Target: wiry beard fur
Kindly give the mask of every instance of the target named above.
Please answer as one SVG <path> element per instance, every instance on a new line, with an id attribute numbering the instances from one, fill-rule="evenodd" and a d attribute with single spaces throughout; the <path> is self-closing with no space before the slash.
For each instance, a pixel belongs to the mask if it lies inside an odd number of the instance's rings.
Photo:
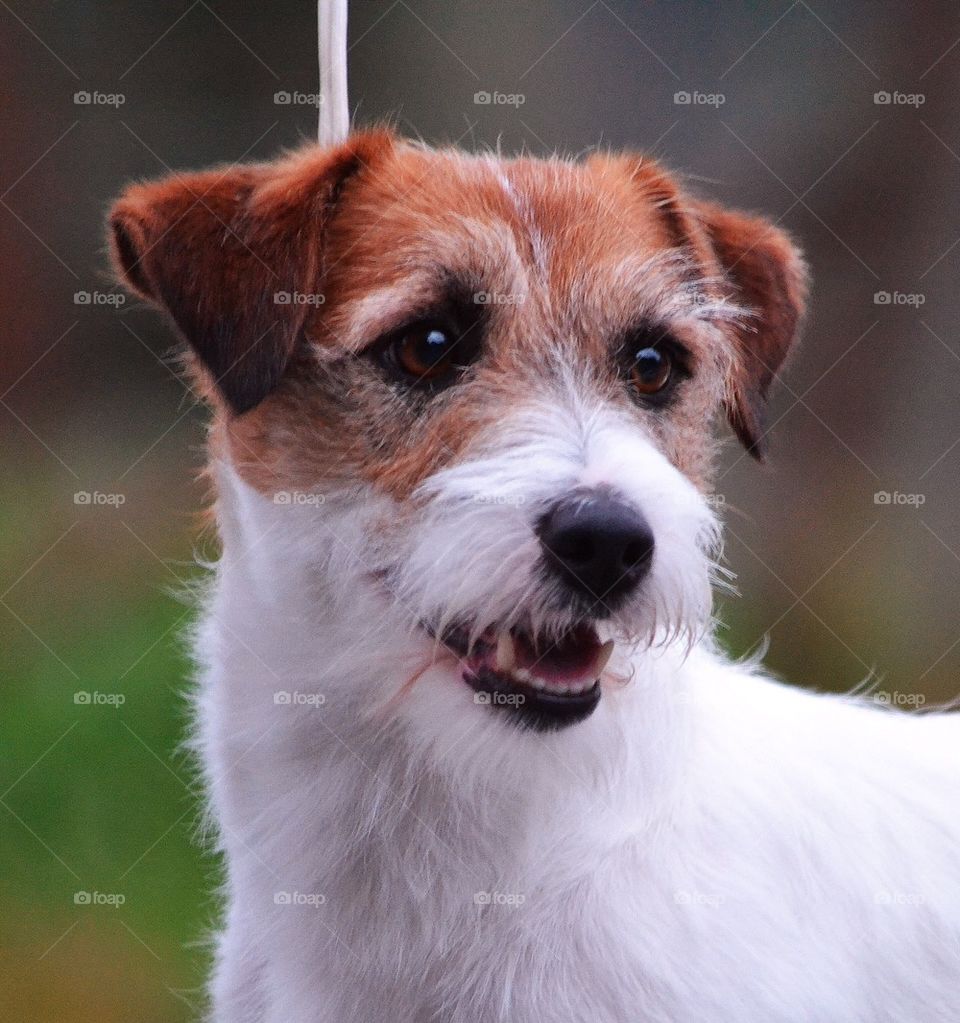
<path id="1" fill-rule="evenodd" d="M 417 622 L 429 622 L 440 635 L 450 626 L 467 624 L 473 641 L 488 627 L 521 627 L 549 642 L 557 639 L 584 618 L 584 612 L 571 602 L 562 583 L 542 570 L 542 553 L 533 525 L 560 496 L 590 484 L 610 486 L 641 510 L 653 528 L 656 546 L 651 574 L 627 602 L 608 611 L 598 595 L 606 633 L 620 642 L 639 648 L 677 643 L 690 647 L 701 637 L 709 620 L 712 582 L 719 543 L 718 523 L 703 496 L 635 429 L 601 406 L 544 399 L 519 413 L 460 462 L 429 477 L 414 496 L 407 519 L 401 521 L 402 537 L 380 532 L 385 578 L 399 605 Z"/>

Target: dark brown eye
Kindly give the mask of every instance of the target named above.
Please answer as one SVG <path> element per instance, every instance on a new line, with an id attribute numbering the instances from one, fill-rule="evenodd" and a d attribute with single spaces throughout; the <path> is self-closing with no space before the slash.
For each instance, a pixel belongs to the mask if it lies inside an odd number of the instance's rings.
<path id="1" fill-rule="evenodd" d="M 630 370 L 631 381 L 636 391 L 643 396 L 651 396 L 662 392 L 671 382 L 674 372 L 673 360 L 670 351 L 655 347 L 645 347 L 636 352 Z"/>
<path id="2" fill-rule="evenodd" d="M 390 368 L 409 380 L 413 384 L 441 384 L 452 379 L 472 361 L 476 354 L 476 349 L 471 332 L 465 335 L 440 322 L 424 321 L 408 326 L 397 332 L 388 342 L 383 352 L 386 361 Z"/>
<path id="3" fill-rule="evenodd" d="M 448 332 L 438 326 L 427 324 L 420 324 L 409 328 L 395 343 L 398 366 L 413 377 L 429 379 L 444 375 L 453 367 L 454 340 Z"/>

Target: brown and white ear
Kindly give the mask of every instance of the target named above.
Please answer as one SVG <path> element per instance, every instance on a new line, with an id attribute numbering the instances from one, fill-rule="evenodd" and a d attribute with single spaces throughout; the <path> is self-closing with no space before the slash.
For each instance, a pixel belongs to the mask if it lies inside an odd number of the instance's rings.
<path id="1" fill-rule="evenodd" d="M 807 270 L 800 252 L 786 234 L 765 220 L 705 203 L 697 203 L 692 209 L 708 237 L 717 260 L 732 290 L 731 300 L 750 313 L 735 329 L 737 347 L 725 402 L 729 422 L 748 452 L 760 461 L 766 450 L 765 418 L 769 389 L 797 335 L 804 311 L 807 289 Z"/>
<path id="2" fill-rule="evenodd" d="M 322 288 L 324 227 L 346 180 L 394 144 L 391 134 L 367 131 L 332 149 L 309 148 L 272 164 L 249 165 L 174 176 L 155 182 L 131 186 L 114 205 L 109 217 L 112 257 L 123 284 L 170 313 L 215 393 L 235 415 L 253 408 L 276 387 L 300 336 L 309 304 L 295 301 L 295 293 L 314 293 Z"/>

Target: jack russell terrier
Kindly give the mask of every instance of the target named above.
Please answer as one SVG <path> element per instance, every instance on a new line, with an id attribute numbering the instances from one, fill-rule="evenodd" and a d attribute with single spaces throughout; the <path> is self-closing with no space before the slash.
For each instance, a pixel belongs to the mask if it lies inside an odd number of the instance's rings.
<path id="1" fill-rule="evenodd" d="M 804 262 L 787 236 L 768 222 L 691 197 L 657 164 L 635 155 L 594 155 L 582 162 L 472 155 L 410 143 L 382 129 L 264 163 L 230 167 L 129 187 L 110 214 L 113 259 L 126 286 L 170 314 L 184 340 L 188 377 L 212 407 L 208 466 L 222 546 L 197 626 L 196 750 L 205 771 L 211 812 L 226 863 L 226 911 L 211 988 L 211 1018 L 219 1023 L 944 1023 L 960 1020 L 960 725 L 947 714 L 911 715 L 789 687 L 724 657 L 711 637 L 711 586 L 718 576 L 719 529 L 711 501 L 712 423 L 722 413 L 751 454 L 763 455 L 766 394 L 795 337 L 807 290 Z"/>

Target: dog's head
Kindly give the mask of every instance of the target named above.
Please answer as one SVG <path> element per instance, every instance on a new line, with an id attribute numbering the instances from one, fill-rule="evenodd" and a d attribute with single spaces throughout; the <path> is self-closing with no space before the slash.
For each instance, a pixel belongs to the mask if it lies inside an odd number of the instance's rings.
<path id="1" fill-rule="evenodd" d="M 129 189 L 111 212 L 113 257 L 129 288 L 167 309 L 187 341 L 190 372 L 215 409 L 213 450 L 243 494 L 238 515 L 257 518 L 256 558 L 279 586 L 305 602 L 293 619 L 346 622 L 334 653 L 344 675 L 364 652 L 391 647 L 394 670 L 380 673 L 386 698 L 422 683 L 505 720 L 548 729 L 585 719 L 602 699 L 600 682 L 613 640 L 649 644 L 694 638 L 709 619 L 711 562 L 717 532 L 709 500 L 712 422 L 721 409 L 749 452 L 761 456 L 766 395 L 796 332 L 805 284 L 802 262 L 786 236 L 764 221 L 708 205 L 684 194 L 661 167 L 637 156 L 594 156 L 582 162 L 474 156 L 411 145 L 385 132 L 368 132 L 332 150 L 308 149 L 274 163 L 181 176 Z"/>

